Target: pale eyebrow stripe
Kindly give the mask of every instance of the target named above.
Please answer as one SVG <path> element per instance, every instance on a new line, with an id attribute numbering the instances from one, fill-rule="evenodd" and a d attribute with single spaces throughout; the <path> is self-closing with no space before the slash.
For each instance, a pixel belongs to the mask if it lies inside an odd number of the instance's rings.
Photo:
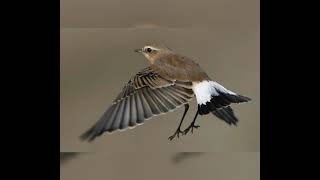
<path id="1" fill-rule="evenodd" d="M 156 50 L 160 50 L 160 49 L 150 46 L 145 46 L 144 49 L 150 48 Z"/>

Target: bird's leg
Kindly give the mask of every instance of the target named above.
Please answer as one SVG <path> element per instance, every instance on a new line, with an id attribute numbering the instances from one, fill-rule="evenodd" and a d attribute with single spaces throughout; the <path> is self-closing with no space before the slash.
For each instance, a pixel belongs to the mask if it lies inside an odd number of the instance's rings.
<path id="1" fill-rule="evenodd" d="M 195 125 L 195 122 L 197 118 L 199 111 L 198 113 L 198 109 L 197 112 L 193 120 L 189 126 L 189 127 L 184 130 L 183 133 L 185 136 L 190 130 L 191 128 L 191 133 L 193 133 L 193 128 L 197 128 L 196 129 L 200 127 L 199 125 Z"/>
<path id="2" fill-rule="evenodd" d="M 189 108 L 189 105 L 187 104 L 185 104 L 185 110 L 179 125 L 177 129 L 173 135 L 169 137 L 170 142 L 176 135 L 179 139 L 179 134 L 182 133 L 183 133 L 180 128 L 181 128 L 182 123 L 187 112 Z"/>

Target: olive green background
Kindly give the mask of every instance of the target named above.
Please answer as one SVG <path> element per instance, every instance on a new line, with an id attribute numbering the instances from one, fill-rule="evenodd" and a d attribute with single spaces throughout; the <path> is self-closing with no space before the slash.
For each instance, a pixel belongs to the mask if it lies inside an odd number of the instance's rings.
<path id="1" fill-rule="evenodd" d="M 212 0 L 188 1 L 178 0 L 174 1 L 95 0 L 61 0 L 60 65 L 60 152 L 93 152 L 89 154 L 76 156 L 71 160 L 61 167 L 61 179 L 123 179 L 127 177 L 135 179 L 160 179 L 160 173 L 156 171 L 161 169 L 168 179 L 193 179 L 197 177 L 201 179 L 259 179 L 260 127 L 260 45 L 259 0 Z M 228 125 L 212 115 L 204 116 L 199 116 L 197 122 L 201 127 L 190 134 L 169 142 L 168 137 L 173 134 L 183 113 L 183 107 L 174 112 L 152 118 L 142 125 L 130 130 L 103 135 L 91 144 L 79 141 L 79 135 L 95 123 L 108 107 L 131 76 L 149 64 L 141 54 L 134 53 L 132 49 L 141 48 L 144 44 L 153 42 L 165 44 L 175 51 L 185 55 L 197 61 L 210 77 L 232 91 L 251 97 L 252 101 L 245 104 L 236 104 L 232 106 L 240 121 L 237 127 Z M 172 157 L 179 152 L 207 152 L 200 155 L 192 156 L 178 165 L 172 161 Z M 184 123 L 184 127 L 189 125 L 196 111 L 196 102 L 192 101 L 191 106 Z M 193 162 L 195 163 L 195 171 L 191 171 Z M 143 173 L 139 174 L 140 167 Z"/>

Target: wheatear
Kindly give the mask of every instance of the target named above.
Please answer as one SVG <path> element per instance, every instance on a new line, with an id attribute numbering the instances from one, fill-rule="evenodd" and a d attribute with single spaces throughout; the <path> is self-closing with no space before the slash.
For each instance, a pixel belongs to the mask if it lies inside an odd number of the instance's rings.
<path id="1" fill-rule="evenodd" d="M 173 52 L 168 48 L 157 45 L 148 45 L 134 51 L 143 54 L 147 59 L 151 65 L 139 72 L 131 78 L 109 108 L 97 123 L 82 135 L 80 139 L 91 141 L 105 132 L 112 132 L 116 130 L 122 130 L 134 127 L 145 122 L 148 119 L 154 116 L 172 111 L 184 105 L 185 110 L 176 132 L 168 138 L 172 140 L 175 136 L 179 137 L 180 133 L 184 135 L 190 131 L 193 132 L 193 128 L 201 127 L 195 124 L 198 114 L 203 115 L 211 113 L 230 125 L 238 123 L 238 120 L 229 104 L 234 103 L 248 102 L 250 98 L 234 93 L 211 79 L 197 63 L 185 56 Z M 189 127 L 183 131 L 180 129 L 185 116 L 189 108 L 189 102 L 195 95 L 198 106 L 197 112 Z"/>

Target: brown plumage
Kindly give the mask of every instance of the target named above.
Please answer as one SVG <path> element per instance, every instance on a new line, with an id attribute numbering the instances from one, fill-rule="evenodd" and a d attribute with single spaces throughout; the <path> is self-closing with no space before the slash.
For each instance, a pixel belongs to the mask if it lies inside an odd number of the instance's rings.
<path id="1" fill-rule="evenodd" d="M 229 105 L 233 103 L 245 102 L 251 99 L 236 94 L 211 81 L 207 74 L 203 71 L 199 65 L 189 58 L 175 53 L 165 47 L 152 45 L 148 45 L 143 48 L 135 51 L 143 54 L 148 60 L 152 64 L 148 67 L 143 69 L 131 78 L 98 122 L 80 137 L 84 140 L 87 139 L 91 141 L 105 132 L 112 132 L 116 130 L 122 130 L 142 124 L 146 120 L 156 115 L 163 114 L 174 110 L 183 105 L 185 106 L 185 110 L 179 126 L 175 134 L 169 138 L 170 140 L 182 133 L 186 134 L 189 130 L 193 131 L 193 128 L 197 128 L 200 126 L 194 125 L 198 113 L 201 115 L 207 114 L 211 112 L 221 119 L 230 124 L 234 124 L 238 121 Z M 196 94 L 198 103 L 198 110 L 194 119 L 189 127 L 183 132 L 179 129 L 189 107 L 188 103 Z"/>

